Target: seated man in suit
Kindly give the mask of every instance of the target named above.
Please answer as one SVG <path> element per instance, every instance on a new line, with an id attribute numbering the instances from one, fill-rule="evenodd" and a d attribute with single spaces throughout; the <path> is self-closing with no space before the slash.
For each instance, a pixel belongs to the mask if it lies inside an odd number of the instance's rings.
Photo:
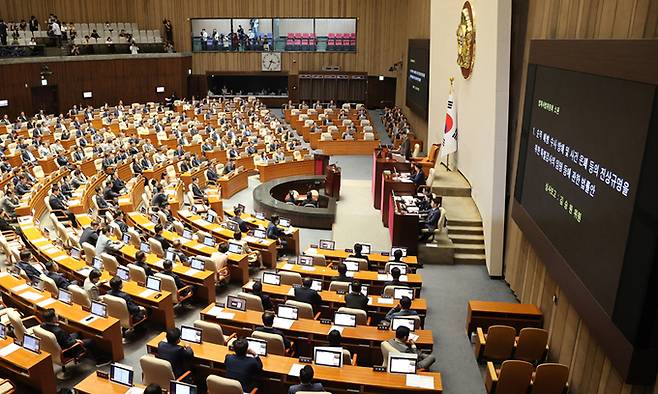
<path id="1" fill-rule="evenodd" d="M 426 242 L 432 235 L 434 230 L 437 228 L 440 217 L 440 200 L 438 196 L 432 200 L 431 205 L 431 209 L 428 214 L 424 221 L 421 221 L 420 226 L 421 230 L 424 229 L 428 231 L 422 232 L 419 237 L 419 242 Z"/>
<path id="2" fill-rule="evenodd" d="M 157 207 L 160 208 L 164 207 L 168 205 L 168 198 L 166 194 L 165 194 L 161 185 L 156 185 L 156 189 L 151 201 L 151 206 Z"/>
<path id="3" fill-rule="evenodd" d="M 392 279 L 391 281 L 387 281 L 384 286 L 399 285 L 405 285 L 400 281 L 401 271 L 398 267 L 394 267 L 390 272 Z"/>
<path id="4" fill-rule="evenodd" d="M 133 321 L 139 321 L 145 316 L 146 310 L 145 308 L 136 304 L 133 300 L 131 296 L 126 293 L 122 291 L 122 279 L 115 275 L 110 281 L 110 286 L 111 290 L 107 293 L 110 295 L 121 298 L 125 301 L 128 311 L 131 316 Z"/>
<path id="5" fill-rule="evenodd" d="M 262 362 L 257 354 L 253 350 L 249 349 L 247 340 L 243 338 L 238 338 L 233 344 L 233 349 L 235 354 L 227 354 L 224 361 L 226 372 L 226 377 L 230 379 L 238 380 L 240 383 L 244 392 L 250 392 L 255 386 L 254 377 L 259 376 L 262 372 Z M 254 357 L 247 357 L 248 354 Z"/>
<path id="6" fill-rule="evenodd" d="M 287 339 L 282 331 L 278 329 L 273 327 L 275 316 L 274 312 L 266 311 L 262 315 L 262 319 L 263 327 L 258 327 L 254 330 L 257 331 L 279 335 L 283 340 L 285 349 L 290 349 L 291 344 L 289 340 Z"/>
<path id="7" fill-rule="evenodd" d="M 408 297 L 404 296 L 399 300 L 399 304 L 390 310 L 385 317 L 385 320 L 390 322 L 393 318 L 397 317 L 410 316 L 416 316 L 419 314 L 415 310 L 411 310 L 412 300 Z"/>
<path id="8" fill-rule="evenodd" d="M 96 269 L 92 269 L 88 277 L 84 281 L 83 285 L 83 289 L 88 293 L 90 300 L 95 301 L 100 301 L 100 279 L 102 275 L 100 271 Z"/>
<path id="9" fill-rule="evenodd" d="M 135 254 L 135 260 L 134 264 L 144 270 L 146 276 L 153 276 L 154 272 L 152 268 L 146 263 L 146 255 L 144 251 L 138 250 Z"/>
<path id="10" fill-rule="evenodd" d="M 324 388 L 322 384 L 318 382 L 313 383 L 314 371 L 311 365 L 306 365 L 300 370 L 299 374 L 300 384 L 294 385 L 289 388 L 288 394 L 295 394 L 299 392 L 323 392 Z"/>
<path id="11" fill-rule="evenodd" d="M 84 228 L 79 240 L 79 244 L 88 243 L 95 247 L 97 243 L 99 234 L 98 233 L 99 226 L 100 224 L 97 220 L 93 220 L 88 227 Z"/>
<path id="12" fill-rule="evenodd" d="M 48 260 L 44 264 L 46 270 L 45 275 L 54 281 L 57 287 L 61 289 L 66 289 L 73 283 L 68 280 L 65 276 L 57 271 L 55 265 L 53 261 Z"/>
<path id="13" fill-rule="evenodd" d="M 269 295 L 263 293 L 262 288 L 262 281 L 255 281 L 252 287 L 252 293 L 260 298 L 264 310 L 269 311 L 274 310 L 272 301 Z"/>
<path id="14" fill-rule="evenodd" d="M 57 210 L 62 212 L 56 212 L 56 215 L 60 217 L 60 218 L 64 216 L 70 221 L 73 227 L 80 228 L 74 214 L 68 210 L 68 205 L 65 201 L 61 193 L 59 186 L 55 185 L 52 188 L 52 193 L 49 198 L 49 202 L 50 206 L 53 210 Z"/>
<path id="15" fill-rule="evenodd" d="M 219 178 L 219 176 L 217 173 L 214 165 L 209 165 L 206 171 L 206 177 L 209 183 L 216 184 Z"/>
<path id="16" fill-rule="evenodd" d="M 237 206 L 235 207 L 234 208 L 234 215 L 232 219 L 234 222 L 238 223 L 240 231 L 242 232 L 246 232 L 250 229 L 249 228 L 247 224 L 241 217 L 242 213 L 243 213 L 242 208 L 243 207 Z"/>
<path id="17" fill-rule="evenodd" d="M 393 348 L 402 353 L 409 353 L 419 355 L 416 364 L 418 368 L 428 369 L 435 361 L 435 356 L 423 352 L 418 350 L 414 342 L 409 337 L 410 331 L 408 327 L 400 325 L 396 330 L 395 338 L 390 339 L 387 341 Z"/>
<path id="18" fill-rule="evenodd" d="M 426 181 L 426 179 L 423 171 L 421 167 L 418 163 L 414 162 L 412 166 L 411 178 L 417 188 L 420 186 L 425 185 Z"/>
<path id="19" fill-rule="evenodd" d="M 314 310 L 318 310 L 318 309 L 322 302 L 322 298 L 317 291 L 311 288 L 312 284 L 312 279 L 307 277 L 303 281 L 303 286 L 294 288 L 294 299 L 297 301 L 304 302 L 312 305 Z"/>
<path id="20" fill-rule="evenodd" d="M 174 374 L 177 379 L 179 377 L 189 369 L 189 364 L 193 357 L 194 353 L 192 349 L 188 345 L 184 346 L 179 345 L 181 334 L 181 332 L 179 328 L 174 327 L 167 330 L 166 335 L 166 341 L 162 341 L 158 345 L 156 354 L 158 358 L 166 360 L 170 363 Z"/>
<path id="21" fill-rule="evenodd" d="M 39 326 L 43 329 L 52 333 L 55 337 L 62 350 L 66 350 L 63 354 L 67 357 L 75 357 L 85 352 L 90 356 L 97 359 L 99 361 L 95 366 L 100 367 L 109 364 L 111 360 L 105 361 L 101 361 L 96 351 L 93 340 L 88 338 L 82 339 L 78 339 L 78 333 L 70 333 L 59 325 L 57 316 L 54 309 L 47 309 L 42 312 L 41 316 L 43 323 Z M 77 344 L 82 345 L 72 349 L 68 349 Z"/>
<path id="22" fill-rule="evenodd" d="M 162 224 L 159 223 L 155 225 L 154 230 L 155 235 L 154 238 L 155 239 L 160 242 L 161 245 L 163 250 L 165 251 L 171 247 L 171 245 L 170 241 L 165 238 L 162 233 L 163 233 L 163 228 Z"/>
<path id="23" fill-rule="evenodd" d="M 347 282 L 351 282 L 352 280 L 351 278 L 347 276 L 347 267 L 345 263 L 342 262 L 338 264 L 337 269 L 339 275 L 337 276 L 332 277 L 331 281 Z"/>
<path id="24" fill-rule="evenodd" d="M 186 285 L 180 278 L 178 275 L 173 272 L 173 265 L 172 261 L 168 260 L 163 260 L 163 268 L 161 274 L 170 276 L 174 281 L 178 290 L 183 289 Z M 181 297 L 187 295 L 192 288 L 188 288 L 185 292 L 181 293 Z"/>
<path id="25" fill-rule="evenodd" d="M 360 281 L 354 280 L 351 284 L 351 292 L 345 295 L 345 306 L 349 308 L 359 309 L 367 311 L 368 301 L 368 297 L 361 293 L 362 287 Z"/>
<path id="26" fill-rule="evenodd" d="M 207 197 L 204 190 L 203 190 L 199 184 L 199 180 L 197 176 L 192 179 L 192 183 L 191 190 L 194 197 L 195 198 L 199 198 L 204 200 L 205 202 L 207 199 Z"/>
<path id="27" fill-rule="evenodd" d="M 279 215 L 271 215 L 270 222 L 268 226 L 266 234 L 268 239 L 275 239 L 284 249 L 287 245 L 287 240 L 281 238 L 285 235 L 283 231 L 277 227 L 279 220 Z"/>
<path id="28" fill-rule="evenodd" d="M 41 271 L 31 264 L 30 260 L 32 259 L 32 253 L 26 249 L 22 249 L 19 254 L 20 260 L 15 264 L 19 269 L 23 270 L 28 277 L 30 281 L 38 281 L 41 274 Z"/>
<path id="29" fill-rule="evenodd" d="M 151 383 L 144 389 L 143 393 L 146 394 L 161 394 L 163 393 L 162 389 L 159 385 L 155 383 Z"/>
<path id="30" fill-rule="evenodd" d="M 306 196 L 305 200 L 302 201 L 301 206 L 312 206 L 316 208 L 318 207 L 318 201 L 314 200 L 313 197 L 313 196 L 311 191 L 308 191 L 306 195 Z"/>
<path id="31" fill-rule="evenodd" d="M 96 186 L 95 191 L 95 195 L 91 198 L 94 198 L 98 207 L 101 212 L 99 213 L 103 213 L 106 211 L 111 208 L 111 206 L 104 197 L 103 194 L 102 189 L 100 186 Z"/>
<path id="32" fill-rule="evenodd" d="M 348 256 L 361 259 L 365 259 L 368 263 L 368 269 L 371 270 L 375 271 L 377 270 L 372 268 L 375 268 L 370 266 L 370 261 L 367 255 L 363 254 L 362 253 L 363 247 L 360 243 L 355 243 L 354 246 L 354 252 Z"/>

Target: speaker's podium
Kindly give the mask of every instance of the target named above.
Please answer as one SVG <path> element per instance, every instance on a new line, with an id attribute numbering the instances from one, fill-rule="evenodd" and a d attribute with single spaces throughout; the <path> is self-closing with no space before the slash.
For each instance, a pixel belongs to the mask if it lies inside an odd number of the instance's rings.
<path id="1" fill-rule="evenodd" d="M 334 197 L 338 202 L 340 194 L 341 172 L 341 168 L 336 166 L 335 163 L 331 165 L 327 166 L 326 170 L 325 189 L 325 193 L 327 196 Z"/>

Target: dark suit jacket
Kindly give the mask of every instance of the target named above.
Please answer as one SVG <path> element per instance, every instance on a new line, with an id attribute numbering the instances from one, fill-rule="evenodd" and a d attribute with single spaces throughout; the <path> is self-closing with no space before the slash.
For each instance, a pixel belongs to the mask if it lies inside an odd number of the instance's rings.
<path id="1" fill-rule="evenodd" d="M 110 290 L 107 294 L 121 298 L 126 302 L 127 308 L 130 314 L 134 316 L 139 315 L 141 311 L 138 306 L 132 299 L 128 294 L 122 291 L 118 291 Z"/>
<path id="2" fill-rule="evenodd" d="M 157 355 L 158 358 L 166 360 L 170 362 L 174 374 L 178 379 L 188 368 L 188 364 L 193 356 L 193 351 L 177 344 L 173 344 L 163 341 L 158 344 Z"/>
<path id="3" fill-rule="evenodd" d="M 57 324 L 49 323 L 43 323 L 40 327 L 54 334 L 55 338 L 56 338 L 57 342 L 62 349 L 66 349 L 72 346 L 76 343 L 76 338 L 68 332 Z"/>
<path id="4" fill-rule="evenodd" d="M 86 242 L 92 245 L 92 246 L 96 246 L 96 245 L 98 238 L 98 234 L 90 227 L 86 227 L 83 231 L 80 237 L 79 242 L 82 246 L 82 243 Z"/>
<path id="5" fill-rule="evenodd" d="M 361 309 L 367 311 L 368 297 L 360 293 L 355 293 L 353 292 L 345 295 L 345 306 L 349 308 Z"/>
<path id="6" fill-rule="evenodd" d="M 52 209 L 59 210 L 66 210 L 67 208 L 64 204 L 61 198 L 54 195 L 50 195 L 49 202 Z"/>
<path id="7" fill-rule="evenodd" d="M 40 272 L 30 264 L 27 262 L 19 261 L 16 265 L 27 274 L 28 278 L 33 281 L 39 279 L 40 275 Z"/>
<path id="8" fill-rule="evenodd" d="M 163 207 L 167 205 L 168 201 L 168 200 L 167 196 L 163 193 L 157 193 L 153 198 L 151 202 L 151 204 L 159 207 Z"/>
<path id="9" fill-rule="evenodd" d="M 218 177 L 218 175 L 215 170 L 211 169 L 208 169 L 206 173 L 206 176 L 209 181 L 217 181 Z"/>
<path id="10" fill-rule="evenodd" d="M 71 283 L 70 282 L 65 276 L 57 272 L 48 272 L 46 275 L 55 282 L 56 286 L 59 288 L 67 289 Z"/>
<path id="11" fill-rule="evenodd" d="M 157 235 L 153 238 L 159 241 L 162 247 L 165 251 L 171 247 L 171 243 L 165 238 L 161 235 Z"/>
<path id="12" fill-rule="evenodd" d="M 425 220 L 425 225 L 428 229 L 432 231 L 436 229 L 438 224 L 438 220 L 440 219 L 440 210 L 437 208 L 431 210 Z"/>
<path id="13" fill-rule="evenodd" d="M 259 375 L 262 371 L 262 362 L 259 357 L 251 358 L 253 357 L 241 357 L 234 354 L 230 354 L 225 357 L 226 378 L 238 380 L 241 384 L 244 392 L 250 392 L 255 386 L 254 377 Z"/>
<path id="14" fill-rule="evenodd" d="M 196 197 L 203 198 L 204 196 L 204 194 L 200 187 L 194 184 L 192 186 L 192 192 L 195 198 Z"/>
<path id="15" fill-rule="evenodd" d="M 412 178 L 413 182 L 418 186 L 424 185 L 426 183 L 426 179 L 424 174 L 422 170 L 421 170 Z"/>
<path id="16" fill-rule="evenodd" d="M 321 297 L 317 291 L 309 288 L 302 287 L 294 288 L 294 299 L 297 301 L 304 302 L 313 305 L 315 311 L 317 305 L 321 305 L 322 301 Z"/>

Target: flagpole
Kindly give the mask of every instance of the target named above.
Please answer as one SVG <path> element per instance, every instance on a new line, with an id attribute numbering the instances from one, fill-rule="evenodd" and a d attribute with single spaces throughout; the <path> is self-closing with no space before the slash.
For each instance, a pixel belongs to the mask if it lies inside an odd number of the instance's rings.
<path id="1" fill-rule="evenodd" d="M 454 88 L 454 78 L 452 75 L 449 79 L 450 83 L 449 95 L 453 93 L 454 91 L 453 86 Z M 449 160 L 450 154 L 447 154 L 445 163 L 443 163 L 447 171 L 451 171 L 450 167 L 449 166 Z M 444 137 L 445 139 L 445 135 L 444 133 Z"/>

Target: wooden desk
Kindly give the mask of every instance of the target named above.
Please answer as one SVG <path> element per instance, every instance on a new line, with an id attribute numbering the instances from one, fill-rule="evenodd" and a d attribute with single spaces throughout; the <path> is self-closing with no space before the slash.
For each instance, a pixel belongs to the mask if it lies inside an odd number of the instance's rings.
<path id="1" fill-rule="evenodd" d="M 96 371 L 94 371 L 74 387 L 76 393 L 83 394 L 96 394 L 100 393 L 109 394 L 125 394 L 129 388 L 127 386 L 112 382 L 108 379 L 104 379 L 97 376 Z M 135 387 L 144 388 L 146 387 L 140 384 L 135 384 Z"/>
<path id="2" fill-rule="evenodd" d="M 335 140 L 327 141 L 319 140 L 317 143 L 318 149 L 322 150 L 324 154 L 329 155 L 368 155 L 372 154 L 373 150 L 379 147 L 380 141 L 376 139 L 374 140 L 344 140 Z"/>
<path id="3" fill-rule="evenodd" d="M 399 301 L 382 298 L 377 295 L 371 295 L 368 307 L 368 315 L 373 318 L 372 325 L 377 325 L 394 306 L 398 305 Z M 345 305 L 344 295 L 328 290 L 324 290 L 319 292 L 322 299 L 322 315 L 328 318 L 332 318 L 337 310 Z M 282 303 L 289 299 L 294 299 L 293 286 L 287 285 L 279 285 L 279 286 L 262 283 L 263 292 L 271 296 L 272 300 Z M 427 312 L 427 303 L 425 299 L 419 298 L 412 299 L 411 309 L 417 312 L 421 320 L 421 327 L 424 327 L 424 322 Z M 252 292 L 253 280 L 241 287 L 244 292 Z"/>
<path id="4" fill-rule="evenodd" d="M 181 239 L 182 246 L 187 253 L 193 255 L 201 255 L 209 257 L 213 253 L 218 251 L 216 247 L 210 247 L 193 240 L 189 240 L 181 237 L 177 234 L 170 231 L 164 230 L 162 234 L 164 238 L 172 242 L 176 239 Z M 229 266 L 231 274 L 231 281 L 237 281 L 242 284 L 247 283 L 249 279 L 249 271 L 247 255 L 243 254 L 239 255 L 231 253 L 228 253 Z M 154 229 L 155 225 L 144 215 L 138 212 L 131 212 L 127 214 L 127 220 L 132 224 L 149 234 L 154 235 Z"/>
<path id="5" fill-rule="evenodd" d="M 369 393 L 442 393 L 441 373 L 435 372 L 420 372 L 421 375 L 434 377 L 434 389 L 423 389 L 406 386 L 406 376 L 402 374 L 392 374 L 384 372 L 374 372 L 372 368 L 346 365 L 341 368 L 336 368 L 314 365 L 314 379 L 322 383 L 326 390 L 333 392 L 345 392 L 346 390 Z M 285 392 L 290 385 L 299 383 L 298 377 L 288 376 L 292 366 L 299 363 L 298 359 L 283 356 L 269 355 L 262 358 L 263 372 L 257 379 L 261 382 L 261 388 L 264 393 L 274 393 Z M 232 354 L 227 347 L 205 342 L 201 344 L 185 343 L 191 347 L 194 353 L 193 365 L 198 379 L 204 379 L 208 375 L 214 373 L 224 376 L 224 361 L 227 354 Z M 147 343 L 147 351 L 154 354 L 158 344 L 165 339 L 165 333 L 161 333 Z"/>
<path id="6" fill-rule="evenodd" d="M 299 175 L 315 175 L 315 159 L 304 159 L 306 160 L 297 161 L 283 162 L 275 164 L 258 164 L 256 167 L 260 174 L 260 181 L 264 183 L 271 180 L 284 177 Z"/>
<path id="7" fill-rule="evenodd" d="M 327 267 L 319 266 L 306 266 L 287 263 L 286 261 L 282 261 L 277 264 L 276 271 L 282 271 L 297 272 L 303 277 L 311 277 L 322 280 L 325 282 L 330 283 L 333 277 L 338 276 L 338 271 Z M 354 273 L 353 279 L 359 280 L 363 284 L 367 285 L 372 289 L 371 293 L 381 293 L 386 282 L 392 279 L 387 275 L 372 271 L 360 271 Z M 420 296 L 422 285 L 422 277 L 418 274 L 410 274 L 400 277 L 400 281 L 405 285 L 411 287 L 416 288 L 416 297 Z"/>
<path id="8" fill-rule="evenodd" d="M 248 186 L 248 177 L 249 175 L 247 169 L 236 173 L 235 171 L 229 176 L 223 176 L 219 178 L 218 183 L 221 188 L 223 198 L 229 198 L 240 191 L 246 189 Z"/>
<path id="9" fill-rule="evenodd" d="M 0 374 L 8 377 L 15 382 L 20 382 L 34 388 L 42 393 L 53 394 L 56 392 L 56 384 L 51 355 L 43 351 L 38 354 L 20 347 L 12 352 L 0 358 Z M 5 339 L 0 339 L 0 348 L 3 349 L 7 346 L 13 346 L 13 338 L 7 338 Z"/>
<path id="10" fill-rule="evenodd" d="M 45 308 L 53 308 L 59 317 L 60 323 L 73 332 L 80 332 L 83 337 L 92 339 L 99 348 L 111 355 L 112 360 L 118 361 L 124 358 L 120 321 L 112 317 L 104 318 L 98 318 L 90 322 L 85 322 L 85 318 L 89 316 L 89 312 L 83 311 L 81 306 L 75 304 L 69 305 L 52 298 L 50 293 L 34 289 L 28 286 L 23 278 L 17 278 L 2 271 L 0 275 L 0 290 L 5 304 L 12 305 L 26 313 L 34 315 L 38 317 Z"/>
<path id="11" fill-rule="evenodd" d="M 466 322 L 466 333 L 469 338 L 477 327 L 481 327 L 485 330 L 492 325 L 508 325 L 514 327 L 519 331 L 523 328 L 528 327 L 542 327 L 543 321 L 543 315 L 540 309 L 534 304 L 525 304 L 475 300 L 469 300 Z"/>
<path id="12" fill-rule="evenodd" d="M 317 254 L 325 256 L 326 261 L 339 262 L 349 257 L 351 253 L 345 250 L 339 249 L 323 249 L 312 246 L 304 250 L 304 254 Z M 371 265 L 376 265 L 379 269 L 384 269 L 386 264 L 390 261 L 391 256 L 380 253 L 375 253 L 371 252 L 368 256 Z M 408 255 L 400 260 L 407 264 L 413 274 L 420 265 L 417 259 L 417 256 L 412 255 Z"/>
<path id="13" fill-rule="evenodd" d="M 291 250 L 295 255 L 299 255 L 300 251 L 300 240 L 299 229 L 294 227 L 279 227 L 280 229 L 289 231 L 282 238 L 286 239 L 288 243 L 287 250 Z M 270 221 L 265 219 L 261 220 L 250 214 L 246 213 L 242 213 L 240 217 L 243 220 L 252 228 L 262 227 L 266 229 L 269 225 Z M 228 216 L 231 217 L 235 216 L 232 208 L 231 209 L 227 209 L 223 212 Z"/>
<path id="14" fill-rule="evenodd" d="M 179 217 L 183 222 L 196 229 L 208 232 L 217 240 L 224 242 L 234 239 L 234 233 L 230 230 L 216 223 L 211 223 L 206 221 L 202 217 L 187 210 L 179 210 Z M 270 268 L 274 268 L 277 260 L 277 245 L 276 240 L 266 239 L 260 239 L 244 234 L 242 240 L 246 241 L 250 248 L 260 251 L 263 259 L 263 263 Z"/>
<path id="15" fill-rule="evenodd" d="M 349 349 L 354 354 L 358 354 L 358 365 L 365 366 L 382 365 L 381 343 L 395 337 L 394 330 L 380 330 L 375 326 L 343 327 L 342 334 L 342 346 Z M 214 303 L 201 310 L 201 319 L 219 323 L 227 334 L 235 333 L 239 336 L 248 336 L 258 327 L 262 326 L 262 312 L 248 310 L 244 312 L 220 307 L 216 308 Z M 305 319 L 297 319 L 289 329 L 281 328 L 287 337 L 295 342 L 298 355 L 302 356 L 313 357 L 313 347 L 318 346 L 329 346 L 327 337 L 332 328 L 332 324 L 322 324 L 319 320 Z M 433 347 L 433 341 L 432 332 L 428 330 L 416 330 L 415 334 L 419 337 L 416 341 L 418 348 L 431 351 Z M 217 315 L 220 310 L 234 316 L 222 314 Z"/>
<path id="16" fill-rule="evenodd" d="M 418 236 L 420 233 L 419 214 L 415 213 L 409 213 L 402 210 L 398 202 L 394 200 L 397 193 L 392 192 L 389 198 L 389 214 L 388 221 L 391 244 L 397 246 L 406 247 L 409 254 L 418 254 Z M 404 192 L 399 192 L 403 194 Z"/>
<path id="17" fill-rule="evenodd" d="M 389 211 L 391 207 L 390 200 L 391 193 L 395 192 L 397 196 L 402 194 L 407 195 L 414 195 L 416 192 L 416 187 L 415 183 L 402 181 L 390 175 L 382 174 L 383 179 L 382 180 L 381 203 L 380 203 L 382 223 L 383 223 L 384 227 L 388 227 Z M 398 246 L 397 244 L 393 243 L 393 245 Z"/>
<path id="18" fill-rule="evenodd" d="M 373 206 L 377 209 L 381 209 L 381 190 L 382 174 L 384 170 L 391 170 L 395 167 L 398 172 L 406 172 L 410 171 L 411 163 L 407 161 L 403 162 L 399 162 L 393 159 L 381 158 L 377 158 L 381 151 L 380 149 L 376 149 L 373 153 L 373 169 L 372 182 Z"/>

